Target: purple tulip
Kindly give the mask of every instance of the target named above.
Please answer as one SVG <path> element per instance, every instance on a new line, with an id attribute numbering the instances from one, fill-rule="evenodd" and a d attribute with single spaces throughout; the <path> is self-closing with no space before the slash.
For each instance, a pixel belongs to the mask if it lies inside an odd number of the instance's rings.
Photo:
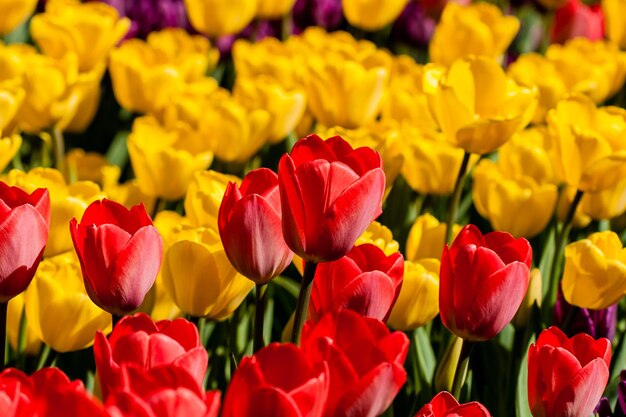
<path id="1" fill-rule="evenodd" d="M 611 410 L 611 406 L 608 398 L 605 397 L 601 398 L 599 402 L 594 411 L 594 413 L 600 417 L 626 417 L 626 370 L 622 370 L 620 374 L 620 381 L 618 385 L 618 396 L 617 401 L 614 412 Z"/>
<path id="2" fill-rule="evenodd" d="M 559 327 L 570 337 L 579 333 L 586 333 L 590 335 L 595 339 L 604 337 L 612 341 L 615 337 L 617 318 L 617 304 L 601 310 L 593 310 L 576 307 L 569 304 L 564 298 L 560 291 L 555 307 L 553 321 L 555 325 Z"/>
<path id="3" fill-rule="evenodd" d="M 394 40 L 412 45 L 427 46 L 435 30 L 436 21 L 426 13 L 421 3 L 417 1 L 410 1 L 396 21 L 392 30 L 392 36 Z"/>
<path id="4" fill-rule="evenodd" d="M 310 26 L 319 26 L 329 31 L 335 30 L 339 29 L 343 21 L 343 14 L 341 0 L 297 0 L 293 9 L 294 32 L 299 33 Z"/>

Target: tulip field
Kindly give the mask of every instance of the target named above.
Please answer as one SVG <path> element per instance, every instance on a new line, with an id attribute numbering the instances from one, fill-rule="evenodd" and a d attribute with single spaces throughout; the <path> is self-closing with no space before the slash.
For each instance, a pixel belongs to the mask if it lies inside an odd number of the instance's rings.
<path id="1" fill-rule="evenodd" d="M 0 0 L 0 417 L 626 417 L 626 31 L 626 0 Z"/>

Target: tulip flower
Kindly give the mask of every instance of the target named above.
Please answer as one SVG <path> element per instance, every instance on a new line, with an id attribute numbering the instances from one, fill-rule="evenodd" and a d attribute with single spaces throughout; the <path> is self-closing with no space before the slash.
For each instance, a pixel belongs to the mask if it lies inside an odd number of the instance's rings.
<path id="1" fill-rule="evenodd" d="M 78 1 L 58 0 L 48 0 L 46 4 L 46 11 L 35 15 L 30 24 L 30 31 L 31 35 L 43 53 L 57 59 L 68 53 L 75 53 L 79 62 L 79 70 L 84 73 L 91 70 L 98 64 L 104 62 L 110 50 L 126 35 L 131 23 L 128 18 L 120 18 L 117 11 L 114 7 L 98 2 L 82 3 Z"/>
<path id="2" fill-rule="evenodd" d="M 225 2 L 218 0 L 185 0 L 185 5 L 189 19 L 194 29 L 208 36 L 213 37 L 234 34 L 242 30 L 252 21 L 257 11 L 257 0 L 237 0 Z"/>
<path id="3" fill-rule="evenodd" d="M 228 184 L 218 215 L 219 232 L 226 253 L 233 266 L 243 275 L 249 278 L 257 284 L 264 284 L 279 274 L 290 264 L 293 254 L 284 241 L 282 234 L 280 206 L 280 200 L 277 175 L 269 169 L 259 168 L 248 173 L 244 178 L 240 186 L 232 182 Z"/>
<path id="4" fill-rule="evenodd" d="M 88 393 L 80 380 L 70 381 L 64 373 L 57 368 L 46 368 L 39 370 L 28 376 L 20 370 L 11 367 L 0 374 L 0 404 L 3 414 L 9 416 L 26 416 L 49 417 L 57 415 L 61 409 L 64 415 L 73 416 L 109 417 L 97 400 Z"/>
<path id="5" fill-rule="evenodd" d="M 440 261 L 436 259 L 424 259 L 414 262 L 404 261 L 404 277 L 398 298 L 393 306 L 387 322 L 388 325 L 397 330 L 413 330 L 426 324 L 435 318 L 439 313 L 439 279 Z"/>
<path id="6" fill-rule="evenodd" d="M 599 417 L 618 417 L 626 415 L 626 371 L 622 370 L 620 373 L 619 380 L 617 397 L 617 401 L 615 405 L 614 412 L 611 409 L 611 403 L 607 397 L 603 397 L 598 404 L 593 412 Z"/>
<path id="7" fill-rule="evenodd" d="M 531 345 L 528 352 L 528 399 L 531 412 L 536 417 L 574 417 L 587 416 L 592 413 L 608 382 L 611 356 L 611 342 L 603 338 L 596 340 L 586 334 L 579 334 L 569 339 L 558 327 L 551 327 L 541 333 L 536 343 Z"/>
<path id="8" fill-rule="evenodd" d="M 161 264 L 162 248 L 162 240 L 142 204 L 128 210 L 118 203 L 105 199 L 92 203 L 85 211 L 79 224 L 75 217 L 70 221 L 70 231 L 76 252 L 79 258 L 86 290 L 89 296 L 95 304 L 114 315 L 122 315 L 136 309 L 143 301 L 145 296 L 152 286 Z"/>
<path id="9" fill-rule="evenodd" d="M 595 339 L 600 338 L 606 338 L 612 342 L 615 338 L 618 312 L 617 304 L 614 304 L 604 309 L 593 309 L 580 308 L 573 306 L 566 301 L 561 290 L 559 291 L 554 310 L 553 319 L 553 324 L 563 330 L 570 337 L 580 333 L 587 333 Z"/>
<path id="10" fill-rule="evenodd" d="M 533 310 L 538 307 L 541 307 L 543 295 L 542 278 L 541 271 L 537 268 L 533 268 L 530 273 L 530 279 L 528 289 L 520 306 L 512 322 L 516 328 L 522 328 L 527 326 L 532 316 Z"/>
<path id="11" fill-rule="evenodd" d="M 318 322 L 325 313 L 338 309 L 348 309 L 358 312 L 360 315 L 386 321 L 399 294 L 404 273 L 403 256 L 397 252 L 387 257 L 382 250 L 371 244 L 364 244 L 355 247 L 345 256 L 337 261 L 320 264 L 317 268 L 312 288 L 311 299 L 308 310 L 308 318 L 314 322 Z"/>
<path id="12" fill-rule="evenodd" d="M 500 65 L 494 58 L 470 56 L 464 59 L 455 61 L 449 69 L 438 65 L 431 64 L 426 67 L 424 77 L 424 90 L 428 98 L 429 106 L 442 131 L 450 143 L 463 149 L 467 152 L 481 154 L 492 152 L 510 139 L 514 133 L 524 128 L 531 120 L 535 112 L 537 100 L 537 91 L 535 87 L 518 86 L 514 81 L 507 77 Z"/>
<path id="13" fill-rule="evenodd" d="M 0 15 L 4 17 L 0 22 L 0 35 L 5 35 L 10 33 L 26 20 L 35 10 L 37 4 L 37 0 L 8 0 L 0 2 Z"/>
<path id="14" fill-rule="evenodd" d="M 406 243 L 406 259 L 412 261 L 429 258 L 434 259 L 440 259 L 445 244 L 446 224 L 438 222 L 440 221 L 429 213 L 425 213 L 417 218 L 411 228 Z M 461 229 L 461 225 L 454 225 L 453 229 L 452 236 L 456 237 Z"/>
<path id="15" fill-rule="evenodd" d="M 296 27 L 303 30 L 308 27 L 313 26 L 318 26 L 330 31 L 339 29 L 342 23 L 343 17 L 341 0 L 297 0 L 292 11 L 293 13 L 294 23 Z"/>
<path id="16" fill-rule="evenodd" d="M 57 352 L 68 352 L 83 349 L 92 345 L 95 333 L 99 331 L 109 333 L 111 329 L 111 316 L 93 303 L 89 298 L 84 286 L 79 262 L 74 253 L 68 253 L 45 259 L 41 264 L 32 282 L 25 294 L 26 316 L 29 325 L 38 337 Z"/>
<path id="17" fill-rule="evenodd" d="M 394 239 L 390 229 L 378 222 L 374 221 L 368 227 L 356 241 L 355 246 L 366 244 L 371 244 L 376 246 L 383 251 L 386 256 L 390 256 L 399 251 L 399 243 Z"/>
<path id="18" fill-rule="evenodd" d="M 8 137 L 2 138 L 0 136 L 0 172 L 3 171 L 19 151 L 22 143 L 22 138 L 18 135 L 13 135 Z"/>
<path id="19" fill-rule="evenodd" d="M 258 0 L 258 4 L 257 9 L 256 16 L 262 19 L 276 19 L 281 17 L 285 15 L 290 12 L 296 0 Z"/>
<path id="20" fill-rule="evenodd" d="M 0 181 L 0 252 L 3 260 L 0 264 L 0 304 L 5 304 L 12 298 L 21 293 L 27 288 L 34 276 L 42 257 L 48 236 L 50 217 L 50 201 L 48 189 L 36 189 L 30 194 L 17 187 L 11 187 Z M 0 327 L 6 324 L 0 322 Z"/>
<path id="21" fill-rule="evenodd" d="M 220 391 L 203 392 L 188 376 L 182 369 L 174 367 L 160 366 L 149 369 L 143 369 L 123 365 L 120 370 L 124 375 L 123 382 L 116 391 L 109 395 L 105 404 L 105 408 L 110 417 L 178 417 L 182 415 L 187 415 L 197 417 L 215 417 L 219 416 L 220 396 Z"/>
<path id="22" fill-rule="evenodd" d="M 597 108 L 591 100 L 583 96 L 572 96 L 560 102 L 548 115 L 548 123 L 553 139 L 553 149 L 552 153 L 556 170 L 559 177 L 565 183 L 585 192 L 598 192 L 615 186 L 626 174 L 626 147 L 619 138 L 626 130 L 626 110 L 614 107 Z"/>
<path id="23" fill-rule="evenodd" d="M 19 80 L 18 74 L 13 73 L 15 70 L 6 70 L 10 72 L 9 79 L 14 79 L 14 83 L 5 82 L 1 83 L 0 90 L 0 137 L 4 134 L 8 136 L 13 132 L 16 122 L 15 117 L 19 110 L 24 99 L 25 93 Z M 17 62 L 20 62 L 19 57 L 22 51 L 13 50 L 10 46 L 5 48 L 0 42 L 0 63 L 9 68 Z M 4 147 L 7 146 L 6 143 L 0 146 Z M 7 139 L 2 139 L 3 142 Z M 15 59 L 17 54 L 17 60 Z"/>
<path id="24" fill-rule="evenodd" d="M 163 283 L 168 294 L 183 312 L 196 317 L 206 317 L 216 320 L 223 320 L 230 316 L 241 303 L 255 284 L 237 272 L 228 259 L 217 232 L 209 228 L 197 228 L 183 227 L 174 237 L 175 242 L 171 244 L 164 257 L 162 272 Z"/>
<path id="25" fill-rule="evenodd" d="M 235 176 L 225 174 L 211 170 L 206 171 L 198 171 L 194 176 L 187 190 L 184 202 L 185 214 L 190 223 L 198 227 L 205 226 L 210 226 L 214 229 L 217 229 L 218 221 L 218 212 L 227 187 L 230 182 L 241 185 L 241 179 Z"/>
<path id="26" fill-rule="evenodd" d="M 306 260 L 321 262 L 336 260 L 348 253 L 357 239 L 380 213 L 385 180 L 380 155 L 376 152 L 367 148 L 352 149 L 348 143 L 340 137 L 333 137 L 325 141 L 315 135 L 310 135 L 297 142 L 290 153 L 283 156 L 280 161 L 278 174 L 282 213 L 283 230 L 287 244 L 294 252 Z"/>
<path id="27" fill-rule="evenodd" d="M 608 39 L 619 46 L 622 49 L 626 49 L 626 24 L 622 19 L 618 18 L 626 13 L 626 2 L 622 0 L 603 0 L 601 4 L 605 20 L 606 28 L 606 34 Z"/>
<path id="28" fill-rule="evenodd" d="M 409 0 L 395 0 L 382 2 L 369 0 L 343 0 L 342 5 L 344 14 L 350 25 L 369 31 L 374 31 L 379 30 L 396 20 L 406 5 Z"/>
<path id="29" fill-rule="evenodd" d="M 570 39 L 580 37 L 584 37 L 593 40 L 602 40 L 604 37 L 604 16 L 600 5 L 588 6 L 579 0 L 568 0 L 565 4 L 555 10 L 554 19 L 551 32 L 551 43 L 563 43 Z"/>
<path id="30" fill-rule="evenodd" d="M 429 46 L 429 55 L 432 62 L 450 66 L 454 61 L 472 54 L 485 56 L 496 59 L 503 55 L 519 30 L 520 24 L 519 20 L 513 16 L 504 16 L 498 6 L 492 4 L 481 2 L 463 6 L 453 2 L 448 2 L 444 10 L 439 23 L 436 28 Z"/>
<path id="31" fill-rule="evenodd" d="M 128 138 L 128 149 L 132 165 L 141 191 L 150 196 L 174 200 L 183 197 L 195 173 L 206 169 L 211 163 L 213 156 L 209 146 L 198 133 L 183 125 L 168 129 L 151 116 L 135 119 L 131 133 Z"/>
<path id="32" fill-rule="evenodd" d="M 301 417 L 322 417 L 327 405 L 327 399 L 329 392 L 329 376 L 328 365 L 323 362 L 315 362 L 295 345 L 273 343 L 250 357 L 243 358 L 231 380 L 223 402 L 222 417 L 278 416 Z"/>
<path id="33" fill-rule="evenodd" d="M 427 404 L 418 411 L 415 417 L 491 417 L 490 413 L 483 405 L 475 401 L 461 404 L 448 392 L 444 391 L 439 393 Z"/>
<path id="34" fill-rule="evenodd" d="M 503 232 L 492 232 L 483 236 L 475 225 L 467 225 L 460 232 L 452 244 L 444 248 L 441 262 L 439 303 L 442 322 L 450 331 L 468 341 L 482 341 L 492 339 L 510 322 L 517 311 L 526 293 L 529 284 L 532 249 L 528 241 L 523 238 L 514 239 L 510 234 Z"/>
<path id="35" fill-rule="evenodd" d="M 597 309 L 604 309 L 618 302 L 623 296 L 626 291 L 626 250 L 622 245 L 621 240 L 614 231 L 605 231 L 592 234 L 585 239 L 567 245 L 565 249 L 565 265 L 561 284 L 564 296 L 568 303 L 582 308 Z"/>
<path id="36" fill-rule="evenodd" d="M 588 216 L 595 220 L 610 219 L 620 216 L 626 211 L 626 180 L 620 180 L 617 184 L 610 188 L 596 193 L 585 193 L 580 203 L 582 211 Z"/>
<path id="37" fill-rule="evenodd" d="M 380 320 L 364 317 L 350 310 L 340 310 L 326 315 L 316 324 L 307 321 L 302 337 L 303 350 L 312 361 L 328 364 L 330 388 L 324 417 L 354 415 L 380 415 L 389 407 L 406 380 L 404 364 L 409 345 L 408 337 L 403 332 L 391 332 Z"/>
<path id="38" fill-rule="evenodd" d="M 148 369 L 165 366 L 182 369 L 196 383 L 195 388 L 200 389 L 206 372 L 208 358 L 207 353 L 202 344 L 196 326 L 184 319 L 166 320 L 154 322 L 146 314 L 140 313 L 133 316 L 124 317 L 115 327 L 108 340 L 101 331 L 97 333 L 94 348 L 95 359 L 104 400 L 124 382 L 122 367 L 132 365 L 139 368 Z"/>

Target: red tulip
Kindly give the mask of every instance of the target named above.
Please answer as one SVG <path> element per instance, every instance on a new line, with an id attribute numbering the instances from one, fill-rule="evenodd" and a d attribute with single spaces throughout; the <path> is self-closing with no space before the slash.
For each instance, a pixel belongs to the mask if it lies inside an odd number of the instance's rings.
<path id="1" fill-rule="evenodd" d="M 243 275 L 249 278 L 258 284 L 264 284 L 282 272 L 291 262 L 294 255 L 285 242 L 282 234 L 280 196 L 278 188 L 278 177 L 274 172 L 266 168 L 261 168 L 249 172 L 244 178 L 239 188 L 232 182 L 228 184 L 218 214 L 218 223 L 220 235 L 226 253 L 233 266 Z"/>
<path id="2" fill-rule="evenodd" d="M 439 302 L 441 319 L 444 325 L 458 336 L 470 341 L 483 341 L 493 338 L 511 321 L 518 309 L 526 293 L 529 284 L 532 249 L 528 241 L 522 238 L 515 239 L 510 234 L 503 232 L 492 232 L 483 236 L 475 225 L 467 225 L 460 232 L 450 247 L 445 246 L 441 260 Z"/>
<path id="3" fill-rule="evenodd" d="M 93 302 L 105 310 L 115 315 L 122 315 L 137 309 L 152 286 L 160 267 L 162 256 L 162 239 L 154 226 L 143 205 L 135 206 L 129 211 L 122 205 L 110 200 L 105 199 L 92 203 L 86 210 L 79 225 L 75 218 L 70 221 L 70 232 L 81 266 L 86 290 Z"/>
<path id="4" fill-rule="evenodd" d="M 324 417 L 340 417 L 344 416 L 363 417 L 372 417 L 380 415 L 388 408 L 406 380 L 406 372 L 403 366 L 409 346 L 409 340 L 403 332 L 390 332 L 382 321 L 361 316 L 350 310 L 339 310 L 325 315 L 317 324 L 306 322 L 302 337 L 302 346 L 308 358 L 321 363 L 327 362 L 330 372 L 330 388 L 327 405 L 324 413 Z"/>
<path id="5" fill-rule="evenodd" d="M 31 195 L 16 187 L 11 187 L 0 181 L 0 303 L 5 303 L 25 290 L 31 281 L 41 260 L 48 236 L 50 213 L 50 202 L 48 189 L 37 189 Z"/>
<path id="6" fill-rule="evenodd" d="M 220 399 L 220 391 L 204 392 L 188 374 L 180 368 L 164 366 L 148 369 L 143 369 L 124 365 L 121 370 L 124 375 L 123 381 L 133 381 L 110 394 L 105 405 L 110 417 L 217 417 L 219 413 Z"/>
<path id="7" fill-rule="evenodd" d="M 101 405 L 86 391 L 81 381 L 77 380 L 70 382 L 66 375 L 57 368 L 44 368 L 28 376 L 21 371 L 10 367 L 0 374 L 0 409 L 3 417 L 56 417 L 75 416 L 108 417 Z"/>
<path id="8" fill-rule="evenodd" d="M 96 334 L 94 349 L 95 360 L 103 396 L 106 401 L 109 394 L 123 383 L 122 366 L 131 364 L 140 368 L 147 369 L 162 366 L 168 366 L 184 370 L 196 383 L 197 387 L 201 388 L 207 367 L 208 355 L 201 342 L 196 326 L 187 320 L 181 319 L 159 321 L 155 323 L 146 315 L 142 313 L 133 316 L 127 316 L 121 319 L 107 340 L 102 331 Z"/>
<path id="9" fill-rule="evenodd" d="M 459 403 L 450 393 L 444 391 L 439 393 L 427 404 L 419 410 L 415 417 L 491 417 L 489 411 L 481 404 L 475 401 L 466 403 L 461 405 Z"/>
<path id="10" fill-rule="evenodd" d="M 382 169 L 382 161 L 380 155 L 372 149 L 364 147 L 353 150 L 351 146 L 338 135 L 325 141 L 316 135 L 310 135 L 296 142 L 290 154 L 286 154 L 280 159 L 278 177 L 282 210 L 282 223 L 283 233 L 288 246 L 297 254 L 308 261 L 325 262 L 339 259 L 348 253 L 358 238 L 375 218 L 381 214 L 381 206 L 385 185 L 385 176 Z"/>
<path id="11" fill-rule="evenodd" d="M 589 335 L 582 333 L 568 339 L 564 333 L 555 326 L 541 332 L 536 344 L 530 346 L 528 354 L 528 398 L 531 411 L 534 417 L 578 417 L 591 415 L 601 396 L 608 382 L 611 356 L 611 342 L 605 338 L 595 340 Z"/>
<path id="12" fill-rule="evenodd" d="M 593 40 L 602 40 L 604 37 L 604 17 L 602 9 L 600 5 L 587 6 L 579 0 L 570 0 L 555 11 L 551 35 L 551 43 L 564 43 L 568 40 L 578 37 L 584 37 Z"/>
<path id="13" fill-rule="evenodd" d="M 322 416 L 328 394 L 328 366 L 324 363 L 314 364 L 299 348 L 292 344 L 271 343 L 251 357 L 244 357 L 231 381 L 225 396 L 222 413 L 222 417 L 318 417 Z"/>
<path id="14" fill-rule="evenodd" d="M 327 312 L 337 309 L 347 308 L 357 312 L 361 315 L 385 321 L 389 315 L 394 304 L 399 294 L 404 274 L 404 264 L 402 255 L 398 252 L 388 256 L 377 246 L 370 244 L 356 246 L 344 257 L 334 262 L 322 263 L 317 267 L 311 295 L 311 301 L 308 308 L 309 318 L 316 322 Z"/>

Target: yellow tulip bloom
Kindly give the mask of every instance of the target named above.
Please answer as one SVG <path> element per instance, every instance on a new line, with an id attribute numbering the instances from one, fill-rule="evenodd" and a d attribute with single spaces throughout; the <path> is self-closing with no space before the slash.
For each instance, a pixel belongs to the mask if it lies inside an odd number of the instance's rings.
<path id="1" fill-rule="evenodd" d="M 584 194 L 580 204 L 584 212 L 594 220 L 609 219 L 619 216 L 626 211 L 626 180 L 622 179 L 615 186 L 596 193 L 588 193 Z"/>
<path id="2" fill-rule="evenodd" d="M 427 258 L 440 259 L 444 248 L 445 240 L 446 224 L 438 222 L 440 221 L 430 214 L 426 213 L 417 218 L 411 228 L 406 243 L 406 259 L 413 262 Z M 455 224 L 453 228 L 453 239 L 461 229 L 461 226 Z"/>
<path id="3" fill-rule="evenodd" d="M 518 311 L 512 321 L 513 324 L 518 328 L 527 326 L 529 322 L 532 310 L 533 310 L 534 306 L 541 307 L 542 297 L 542 276 L 541 271 L 537 268 L 533 268 L 530 272 L 530 279 L 527 291 Z"/>
<path id="4" fill-rule="evenodd" d="M 40 13 L 34 16 L 30 24 L 31 35 L 43 53 L 56 59 L 63 57 L 66 53 L 74 53 L 78 58 L 79 71 L 84 72 L 90 71 L 106 59 L 110 50 L 127 34 L 131 21 L 126 18 L 120 18 L 116 9 L 104 3 L 96 2 L 82 3 L 76 0 L 47 0 L 45 13 Z"/>
<path id="5" fill-rule="evenodd" d="M 11 32 L 21 24 L 34 12 L 38 2 L 37 0 L 0 0 L 0 16 L 3 16 L 0 20 L 0 36 L 5 35 Z"/>
<path id="6" fill-rule="evenodd" d="M 36 334 L 55 351 L 62 352 L 76 351 L 91 346 L 97 331 L 111 332 L 111 315 L 98 307 L 91 301 L 85 289 L 80 265 L 73 251 L 72 252 L 46 259 L 42 261 L 31 284 L 25 292 L 26 318 Z"/>
<path id="7" fill-rule="evenodd" d="M 76 148 L 67 152 L 65 160 L 66 171 L 65 176 L 68 182 L 81 181 L 91 181 L 102 185 L 103 174 L 102 170 L 108 165 L 108 163 L 104 155 L 94 152 L 86 152 L 82 149 Z"/>
<path id="8" fill-rule="evenodd" d="M 102 187 L 109 199 L 117 202 L 123 205 L 129 210 L 134 206 L 140 204 L 144 204 L 147 212 L 152 214 L 155 204 L 155 197 L 142 192 L 136 179 L 132 179 L 120 184 L 119 179 L 121 175 L 121 171 L 118 166 L 108 165 L 102 168 Z"/>
<path id="9" fill-rule="evenodd" d="M 173 200 L 183 197 L 195 172 L 206 169 L 212 161 L 213 155 L 210 151 L 210 144 L 200 135 L 182 124 L 171 129 L 167 129 L 159 124 L 157 120 L 150 116 L 135 119 L 131 133 L 128 138 L 128 148 L 131 162 L 141 191 L 147 195 Z"/>
<path id="10" fill-rule="evenodd" d="M 399 251 L 399 244 L 393 237 L 391 230 L 378 222 L 375 221 L 370 224 L 366 230 L 356 241 L 355 246 L 361 245 L 367 243 L 372 244 L 378 247 L 388 256 Z"/>
<path id="11" fill-rule="evenodd" d="M 290 12 L 296 0 L 257 0 L 257 9 L 256 16 L 262 19 L 276 19 L 281 17 L 285 15 Z"/>
<path id="12" fill-rule="evenodd" d="M 392 328 L 399 330 L 413 330 L 426 324 L 436 317 L 439 312 L 439 275 L 440 263 L 439 259 L 423 259 L 415 262 L 405 261 L 404 277 L 400 293 L 387 322 Z"/>
<path id="13" fill-rule="evenodd" d="M 208 227 L 217 230 L 217 222 L 218 212 L 227 186 L 229 182 L 233 182 L 239 185 L 242 181 L 238 177 L 217 172 L 212 170 L 196 172 L 190 184 L 185 197 L 184 206 L 186 215 L 191 225 L 198 227 Z"/>
<path id="14" fill-rule="evenodd" d="M 342 0 L 343 12 L 350 25 L 369 31 L 375 31 L 381 29 L 396 20 L 406 5 L 409 0 L 391 0 L 387 1 L 371 0 Z"/>
<path id="15" fill-rule="evenodd" d="M 25 93 L 21 86 L 21 81 L 17 80 L 11 80 L 14 74 L 2 74 L 2 69 L 0 69 L 0 134 L 5 133 L 5 135 L 9 135 L 15 126 L 15 117 L 24 99 Z M 12 59 L 11 58 L 2 54 L 2 46 L 0 43 L 0 67 L 6 64 L 6 60 Z M 5 75 L 8 79 L 3 80 L 1 76 Z"/>
<path id="16" fill-rule="evenodd" d="M 622 49 L 626 49 L 626 23 L 623 18 L 626 14 L 626 0 L 601 0 L 602 8 L 604 12 L 607 38 L 618 45 Z"/>
<path id="17" fill-rule="evenodd" d="M 555 175 L 549 148 L 550 138 L 546 126 L 536 126 L 524 130 L 517 133 L 506 143 L 498 150 L 498 165 L 503 173 L 510 177 L 521 176 L 528 176 L 534 179 L 538 183 L 558 183 Z"/>
<path id="18" fill-rule="evenodd" d="M 472 56 L 455 62 L 449 69 L 435 65 L 428 65 L 425 70 L 424 79 L 424 90 L 427 95 L 430 108 L 442 131 L 449 142 L 471 153 L 483 154 L 493 151 L 506 142 L 516 132 L 524 128 L 530 121 L 535 111 L 537 100 L 537 89 L 519 86 L 506 75 L 498 63 L 490 58 Z"/>
<path id="19" fill-rule="evenodd" d="M 571 186 L 565 186 L 561 190 L 557 204 L 556 214 L 559 221 L 564 222 L 567 216 L 575 196 L 577 189 Z M 575 212 L 572 222 L 572 226 L 575 228 L 585 228 L 592 220 L 588 214 L 584 210 L 582 204 L 579 204 Z M 588 194 L 583 194 L 583 201 Z"/>
<path id="20" fill-rule="evenodd" d="M 565 251 L 565 264 L 563 278 L 561 283 L 564 297 L 568 303 L 579 307 L 597 310 L 606 308 L 620 300 L 626 291 L 626 252 L 618 236 L 612 231 L 593 233 L 587 238 L 567 245 Z"/>
<path id="21" fill-rule="evenodd" d="M 560 102 L 548 115 L 548 121 L 552 142 L 554 164 L 558 177 L 565 183 L 585 192 L 596 192 L 613 187 L 626 175 L 626 143 L 622 140 L 626 130 L 626 111 L 616 107 L 597 108 L 591 100 L 584 96 L 572 96 Z"/>
<path id="22" fill-rule="evenodd" d="M 17 135 L 13 135 L 5 138 L 0 137 L 0 173 L 4 170 L 12 160 L 19 150 L 21 146 L 22 142 L 21 136 Z"/>
<path id="23" fill-rule="evenodd" d="M 194 29 L 208 36 L 213 37 L 234 34 L 245 28 L 253 19 L 257 11 L 257 0 L 231 0 L 227 1 L 219 0 L 185 0 L 185 5 L 189 19 Z"/>
<path id="24" fill-rule="evenodd" d="M 485 2 L 479 2 L 464 6 L 452 2 L 448 2 L 442 14 L 441 19 L 435 30 L 429 46 L 429 54 L 432 62 L 450 66 L 458 59 L 471 55 L 481 55 L 497 59 L 504 53 L 518 32 L 520 25 L 519 20 L 513 16 L 503 16 L 499 7 Z"/>
<path id="25" fill-rule="evenodd" d="M 198 317 L 205 317 L 215 320 L 224 320 L 234 312 L 254 286 L 253 282 L 238 273 L 231 265 L 226 255 L 217 232 L 205 228 L 191 229 L 185 228 L 178 233 L 176 241 L 170 246 L 165 255 L 162 270 L 163 283 L 169 295 L 184 313 Z"/>

